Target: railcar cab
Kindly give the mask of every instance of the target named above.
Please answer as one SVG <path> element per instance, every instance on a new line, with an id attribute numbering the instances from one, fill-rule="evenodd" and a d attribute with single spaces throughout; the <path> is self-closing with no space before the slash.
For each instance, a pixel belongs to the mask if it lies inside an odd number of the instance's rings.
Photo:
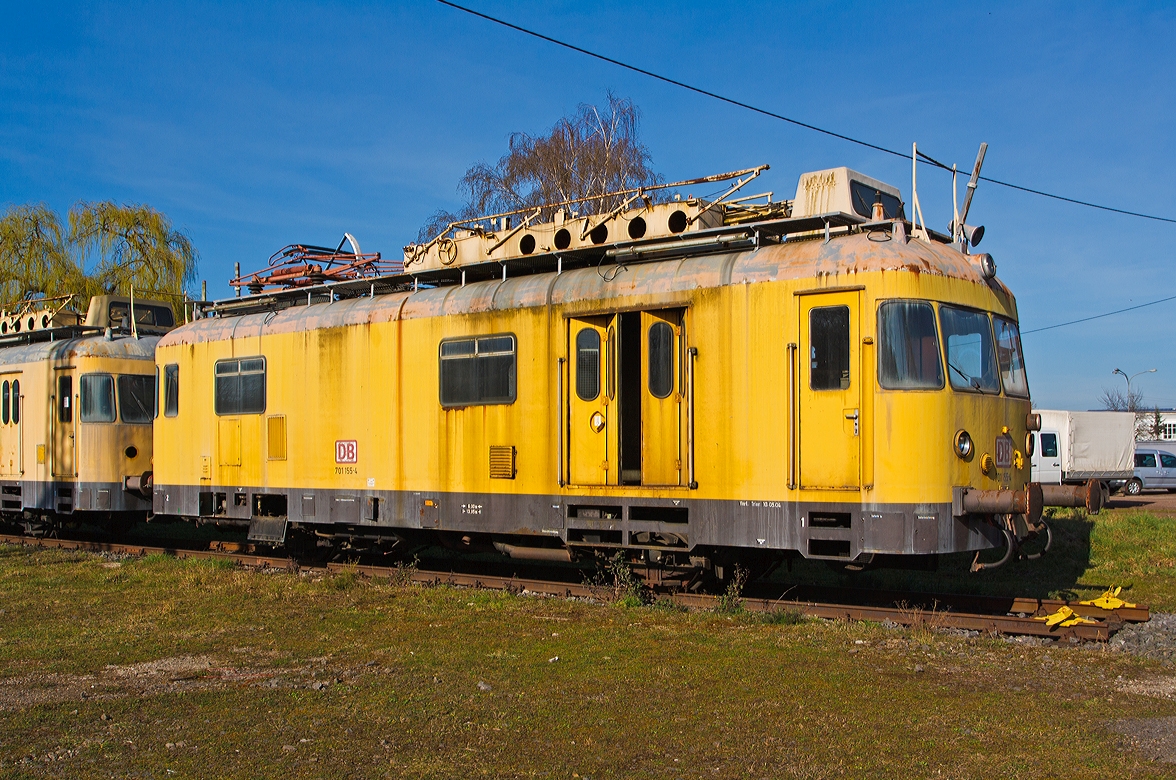
<path id="1" fill-rule="evenodd" d="M 0 317 L 0 323 L 9 325 L 0 338 L 0 518 L 33 533 L 47 533 L 66 523 L 84 522 L 118 526 L 144 518 L 149 514 L 155 386 L 154 348 L 159 336 L 176 323 L 169 303 L 106 294 L 91 299 L 85 318 L 69 308 L 69 298 L 27 302 L 17 312 Z"/>

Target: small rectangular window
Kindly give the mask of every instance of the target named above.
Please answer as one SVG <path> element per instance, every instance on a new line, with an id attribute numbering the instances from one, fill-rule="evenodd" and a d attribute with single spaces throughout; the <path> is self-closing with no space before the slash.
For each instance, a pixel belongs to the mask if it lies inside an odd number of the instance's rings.
<path id="1" fill-rule="evenodd" d="M 827 390 L 846 389 L 850 387 L 850 317 L 849 308 L 844 306 L 815 308 L 810 311 L 810 387 L 815 390 Z"/>
<path id="2" fill-rule="evenodd" d="M 114 383 L 113 377 L 108 374 L 86 374 L 81 377 L 80 390 L 81 421 L 88 423 L 105 423 L 114 422 L 116 418 L 115 408 Z"/>
<path id="3" fill-rule="evenodd" d="M 218 361 L 215 365 L 214 410 L 217 415 L 253 414 L 264 413 L 266 406 L 266 365 L 264 357 Z"/>
<path id="4" fill-rule="evenodd" d="M 167 364 L 164 369 L 164 413 L 165 417 L 176 417 L 178 413 L 179 379 L 179 368 L 178 364 Z"/>
<path id="5" fill-rule="evenodd" d="M 1176 468 L 1176 456 L 1166 453 L 1160 453 L 1160 457 L 1161 465 L 1165 468 Z"/>
<path id="6" fill-rule="evenodd" d="M 71 423 L 73 419 L 72 404 L 72 377 L 68 375 L 58 376 L 57 389 L 58 419 L 62 423 Z"/>
<path id="7" fill-rule="evenodd" d="M 889 389 L 938 389 L 944 386 L 938 335 L 933 307 L 928 303 L 916 301 L 890 301 L 880 304 L 878 316 L 878 374 L 880 386 Z"/>
<path id="8" fill-rule="evenodd" d="M 136 303 L 134 307 L 135 321 L 138 325 L 146 326 L 173 327 L 175 323 L 174 313 L 167 307 Z M 129 329 L 131 327 L 129 313 L 131 308 L 129 302 L 111 302 L 108 311 L 109 321 L 112 327 L 121 327 Z"/>
<path id="9" fill-rule="evenodd" d="M 514 403 L 516 391 L 516 343 L 514 335 L 498 335 L 478 338 L 446 341 L 441 343 L 439 351 L 440 375 L 440 403 L 445 407 Z"/>
<path id="10" fill-rule="evenodd" d="M 123 423 L 134 424 L 151 423 L 155 392 L 155 377 L 150 375 L 119 375 L 118 380 L 118 391 L 119 413 Z"/>
<path id="11" fill-rule="evenodd" d="M 1156 457 L 1154 453 L 1136 453 L 1134 459 L 1136 468 L 1156 468 Z"/>
<path id="12" fill-rule="evenodd" d="M 1058 457 L 1057 434 L 1053 433 L 1041 433 L 1041 449 L 1043 457 Z"/>

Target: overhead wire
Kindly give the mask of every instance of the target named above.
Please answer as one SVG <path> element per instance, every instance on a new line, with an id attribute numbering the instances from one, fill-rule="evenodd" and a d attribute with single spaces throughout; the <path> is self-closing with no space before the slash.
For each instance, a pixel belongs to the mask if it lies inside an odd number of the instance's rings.
<path id="1" fill-rule="evenodd" d="M 1113 311 L 1074 320 L 1044 327 L 1022 331 L 1022 335 L 1026 335 L 1090 321 L 1099 319 L 1143 308 L 1170 301 L 1176 300 L 1176 295 L 1145 303 Z"/>
<path id="2" fill-rule="evenodd" d="M 805 122 L 705 89 L 660 74 L 584 48 L 447 0 L 436 0 L 440 4 L 567 49 L 651 78 L 740 108 L 828 136 L 893 156 L 908 159 L 911 155 Z M 1000 186 L 1043 197 L 1086 207 L 1154 221 L 1176 224 L 1176 218 L 1148 214 L 1095 203 L 1065 196 L 981 175 L 978 179 Z M 925 163 L 950 172 L 951 167 L 920 153 Z"/>

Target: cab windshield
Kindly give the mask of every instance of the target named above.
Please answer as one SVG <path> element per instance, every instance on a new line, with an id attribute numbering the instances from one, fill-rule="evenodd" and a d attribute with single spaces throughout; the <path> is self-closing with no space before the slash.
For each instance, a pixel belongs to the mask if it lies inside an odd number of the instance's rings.
<path id="1" fill-rule="evenodd" d="M 945 348 L 947 371 L 952 387 L 961 390 L 996 394 L 1000 392 L 990 321 L 986 313 L 946 306 L 941 306 L 939 313 Z"/>
<path id="2" fill-rule="evenodd" d="M 1029 397 L 1018 326 L 1014 322 L 998 316 L 993 319 L 996 341 L 996 348 L 1001 377 L 1005 391 L 1008 395 L 1018 397 Z"/>

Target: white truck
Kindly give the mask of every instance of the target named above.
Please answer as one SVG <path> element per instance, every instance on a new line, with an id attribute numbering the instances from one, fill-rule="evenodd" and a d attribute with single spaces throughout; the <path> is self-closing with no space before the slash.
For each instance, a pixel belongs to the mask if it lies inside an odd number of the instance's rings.
<path id="1" fill-rule="evenodd" d="M 1118 487 L 1134 476 L 1135 414 L 1131 412 L 1093 411 L 1035 410 L 1041 417 L 1041 425 L 1032 450 L 1031 465 L 1032 481 L 1045 485 L 1074 484 L 1097 480 L 1103 484 L 1104 496 L 1109 489 Z"/>

